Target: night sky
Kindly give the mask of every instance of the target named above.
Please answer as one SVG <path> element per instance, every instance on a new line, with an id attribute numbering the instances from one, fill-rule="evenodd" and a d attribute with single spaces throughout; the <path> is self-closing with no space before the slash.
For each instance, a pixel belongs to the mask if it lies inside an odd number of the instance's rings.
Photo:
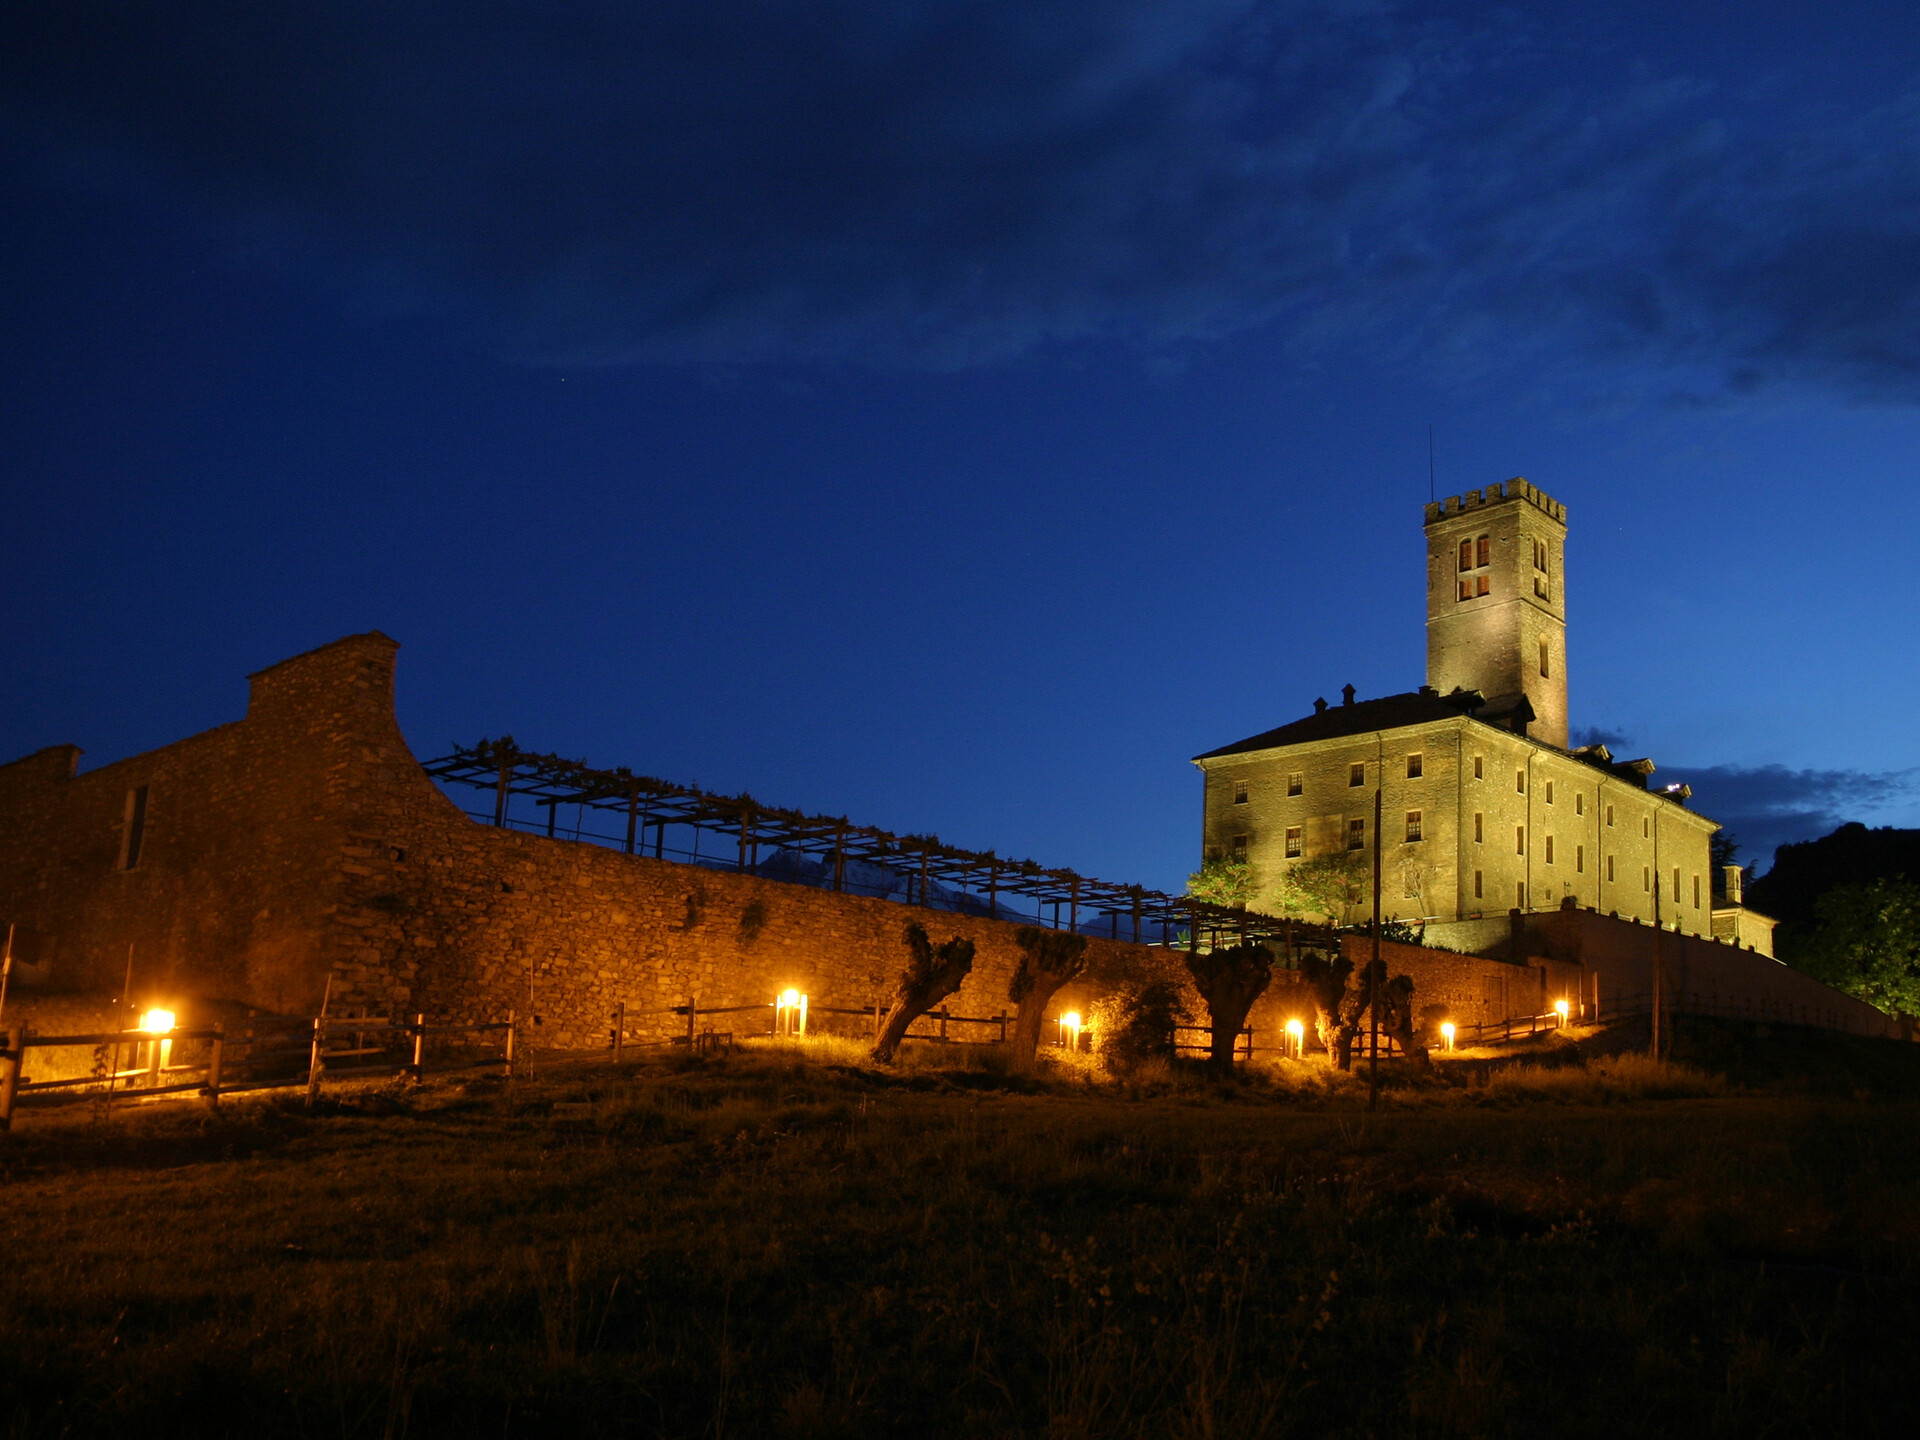
<path id="1" fill-rule="evenodd" d="M 1920 824 L 1914 619 L 1920 607 L 1920 6 L 1742 4 L 956 3 L 420 3 L 14 0 L 0 20 L 5 338 L 0 403 L 6 532 L 3 757 L 71 740 L 97 765 L 239 716 L 246 672 L 348 633 L 378 628 L 400 640 L 399 715 L 422 759 L 485 736 L 1171 889 L 1197 859 L 1200 779 L 1188 756 L 1297 717 L 1350 681 L 1367 697 L 1424 679 L 1422 507 L 1432 434 L 1439 496 L 1522 474 L 1568 505 L 1569 667 L 1575 736 L 1653 758 L 1758 859 L 1844 820 Z"/>

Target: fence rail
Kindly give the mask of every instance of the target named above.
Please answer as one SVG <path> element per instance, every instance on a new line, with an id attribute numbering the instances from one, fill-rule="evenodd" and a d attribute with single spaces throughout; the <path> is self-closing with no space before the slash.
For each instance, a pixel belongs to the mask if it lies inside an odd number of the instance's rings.
<path id="1" fill-rule="evenodd" d="M 500 1035 L 498 1057 L 435 1064 L 435 1074 L 501 1065 L 506 1076 L 514 1074 L 515 1022 L 511 1011 L 505 1021 L 431 1024 L 419 1013 L 410 1022 L 323 1016 L 280 1024 L 267 1022 L 231 1036 L 224 1026 L 106 1031 L 79 1034 L 35 1035 L 26 1026 L 8 1030 L 0 1054 L 0 1133 L 10 1129 L 18 1098 L 51 1091 L 96 1087 L 109 1106 L 115 1093 L 137 1099 L 196 1092 L 216 1107 L 222 1095 L 305 1085 L 310 1107 L 325 1073 L 341 1078 L 392 1073 L 422 1080 L 427 1072 L 426 1042 L 433 1037 Z M 24 1072 L 29 1051 L 112 1047 L 104 1068 L 86 1076 L 35 1080 Z M 175 1044 L 206 1043 L 205 1062 L 171 1063 Z M 409 1056 L 404 1062 L 343 1067 L 333 1062 L 396 1053 Z M 135 1064 L 122 1070 L 119 1058 L 123 1047 L 131 1049 Z M 335 1035 L 354 1037 L 350 1046 L 329 1045 Z M 369 1037 L 391 1036 L 390 1044 L 365 1044 Z M 304 1054 L 306 1063 L 298 1070 L 284 1064 Z M 165 1076 L 197 1074 L 200 1078 L 169 1082 Z M 284 1068 L 288 1073 L 262 1075 L 256 1072 Z M 233 1075 L 236 1068 L 249 1072 L 243 1079 Z"/>

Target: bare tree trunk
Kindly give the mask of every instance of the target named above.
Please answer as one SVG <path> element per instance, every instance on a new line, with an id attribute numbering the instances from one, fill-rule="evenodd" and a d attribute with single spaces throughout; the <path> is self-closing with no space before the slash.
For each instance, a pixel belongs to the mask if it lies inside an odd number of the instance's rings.
<path id="1" fill-rule="evenodd" d="M 1009 988 L 1009 999 L 1017 1003 L 1018 1011 L 1010 1040 L 1009 1067 L 1020 1073 L 1032 1071 L 1047 1007 L 1058 990 L 1080 974 L 1085 968 L 1086 939 L 1076 934 L 1023 925 L 1015 936 L 1024 954 Z"/>
<path id="2" fill-rule="evenodd" d="M 1352 1033 L 1346 1029 L 1343 1019 L 1348 980 L 1353 968 L 1351 961 L 1337 954 L 1330 958 L 1308 951 L 1300 955 L 1300 972 L 1307 984 L 1315 1004 L 1317 1037 L 1333 1064 L 1344 1070 L 1350 1068 L 1351 1060 Z"/>
<path id="3" fill-rule="evenodd" d="M 1262 944 L 1247 944 L 1186 956 L 1186 965 L 1210 1011 L 1210 1065 L 1220 1073 L 1231 1073 L 1235 1043 L 1251 1006 L 1270 984 L 1274 957 Z"/>
<path id="4" fill-rule="evenodd" d="M 874 1060 L 890 1061 L 912 1023 L 939 1002 L 957 991 L 970 972 L 974 956 L 974 942 L 955 936 L 934 949 L 923 926 L 910 921 L 903 934 L 910 952 L 910 962 L 903 971 L 872 1051 Z"/>

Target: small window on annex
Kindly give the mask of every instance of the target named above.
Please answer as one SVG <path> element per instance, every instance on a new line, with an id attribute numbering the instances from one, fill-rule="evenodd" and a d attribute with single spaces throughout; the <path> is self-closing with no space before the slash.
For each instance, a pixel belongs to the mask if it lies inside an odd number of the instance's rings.
<path id="1" fill-rule="evenodd" d="M 1234 804 L 1245 804 L 1249 802 L 1249 782 L 1245 780 L 1239 780 L 1234 783 Z"/>
<path id="2" fill-rule="evenodd" d="M 1474 778 L 1478 779 L 1483 778 L 1483 757 L 1479 755 L 1475 755 L 1473 765 L 1473 772 Z"/>
<path id="3" fill-rule="evenodd" d="M 1525 910 L 1527 906 L 1527 885 L 1523 881 L 1516 884 L 1516 907 Z"/>
<path id="4" fill-rule="evenodd" d="M 1697 909 L 1701 908 L 1701 896 L 1700 877 L 1696 874 L 1693 878 L 1693 908 Z"/>
<path id="5" fill-rule="evenodd" d="M 1554 838 L 1551 834 L 1544 837 L 1544 862 L 1548 865 L 1554 864 Z"/>
<path id="6" fill-rule="evenodd" d="M 1421 778 L 1423 771 L 1423 754 L 1416 753 L 1407 755 L 1406 762 L 1406 778 Z"/>
<path id="7" fill-rule="evenodd" d="M 1615 857 L 1610 855 L 1606 857 L 1605 866 L 1605 877 L 1608 883 L 1614 882 L 1615 878 Z"/>
<path id="8" fill-rule="evenodd" d="M 1406 813 L 1406 841 L 1410 843 L 1422 840 L 1422 812 L 1418 810 L 1411 810 Z"/>
<path id="9" fill-rule="evenodd" d="M 1555 803 L 1554 792 L 1554 782 L 1550 779 L 1545 783 L 1544 800 L 1546 804 L 1551 805 Z"/>
<path id="10" fill-rule="evenodd" d="M 1523 856 L 1526 852 L 1526 831 L 1525 826 L 1516 826 L 1516 854 Z"/>
<path id="11" fill-rule="evenodd" d="M 1643 891 L 1651 893 L 1651 878 L 1650 867 L 1643 866 Z"/>
<path id="12" fill-rule="evenodd" d="M 1483 843 L 1484 839 L 1483 828 L 1483 814 L 1476 811 L 1473 818 L 1474 830 L 1474 839 L 1476 843 Z"/>
<path id="13" fill-rule="evenodd" d="M 1584 815 L 1584 795 L 1577 792 L 1576 796 L 1575 807 L 1576 815 Z"/>
<path id="14" fill-rule="evenodd" d="M 1287 785 L 1286 794 L 1290 797 L 1300 796 L 1303 792 L 1303 772 L 1289 772 L 1287 779 Z"/>
<path id="15" fill-rule="evenodd" d="M 1605 817 L 1605 823 L 1609 828 L 1615 825 L 1615 815 L 1613 806 L 1610 804 L 1606 806 Z"/>
<path id="16" fill-rule="evenodd" d="M 1526 774 L 1525 770 L 1520 770 L 1516 772 L 1516 792 L 1522 794 L 1526 793 Z"/>
<path id="17" fill-rule="evenodd" d="M 1349 781 L 1350 788 L 1365 786 L 1365 763 L 1351 763 Z"/>
<path id="18" fill-rule="evenodd" d="M 1538 664 L 1540 677 L 1550 677 L 1549 642 L 1543 638 L 1538 643 Z"/>
<path id="19" fill-rule="evenodd" d="M 1643 817 L 1643 838 L 1648 838 L 1650 835 L 1650 817 Z"/>
<path id="20" fill-rule="evenodd" d="M 1285 835 L 1285 858 L 1299 858 L 1302 853 L 1302 827 L 1295 826 L 1286 828 Z"/>
<path id="21" fill-rule="evenodd" d="M 1576 845 L 1575 869 L 1577 873 L 1584 873 L 1584 845 Z"/>
<path id="22" fill-rule="evenodd" d="M 1349 825 L 1348 850 L 1353 851 L 1365 850 L 1366 846 L 1366 821 L 1362 819 L 1351 819 Z"/>
<path id="23" fill-rule="evenodd" d="M 1474 898 L 1478 899 L 1483 898 L 1483 872 L 1477 869 L 1474 873 L 1474 886 L 1473 890 Z"/>

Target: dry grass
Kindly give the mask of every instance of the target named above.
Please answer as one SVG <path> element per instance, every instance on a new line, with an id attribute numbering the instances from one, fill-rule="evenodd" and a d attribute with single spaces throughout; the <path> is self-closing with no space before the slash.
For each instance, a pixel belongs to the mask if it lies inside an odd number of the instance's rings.
<path id="1" fill-rule="evenodd" d="M 284 1101 L 128 1110 L 106 1131 L 39 1115 L 0 1149 L 8 1284 L 0 1324 L 0 1420 L 9 1436 L 223 1435 L 1162 1436 L 1890 1434 L 1910 1431 L 1907 1337 L 1920 1319 L 1920 1107 L 1911 1101 L 1741 1094 L 1696 1072 L 1623 1058 L 1424 1079 L 1393 1073 L 1383 1108 L 1369 1117 L 1359 1080 L 1282 1062 L 1227 1087 L 1186 1066 L 1113 1079 L 1080 1059 L 1054 1056 L 1038 1080 L 1006 1078 L 987 1051 L 927 1046 L 882 1072 L 848 1042 L 812 1040 L 719 1058 L 543 1068 L 530 1079 L 339 1091 L 311 1115 Z"/>

